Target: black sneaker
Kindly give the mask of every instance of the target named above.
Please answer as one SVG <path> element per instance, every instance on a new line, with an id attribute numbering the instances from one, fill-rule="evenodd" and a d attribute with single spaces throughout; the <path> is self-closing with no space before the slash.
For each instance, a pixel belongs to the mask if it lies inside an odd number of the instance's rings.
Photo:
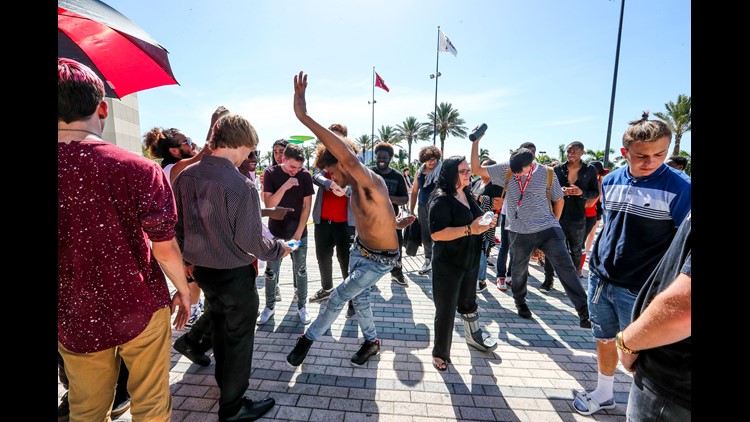
<path id="1" fill-rule="evenodd" d="M 391 281 L 403 286 L 407 286 L 408 284 L 404 277 L 403 273 L 399 273 L 391 276 Z"/>
<path id="2" fill-rule="evenodd" d="M 288 354 L 286 359 L 289 364 L 295 367 L 299 366 L 304 360 L 310 348 L 314 341 L 308 339 L 303 333 L 298 339 L 296 344 L 293 350 Z"/>
<path id="3" fill-rule="evenodd" d="M 321 288 L 321 289 L 316 292 L 308 301 L 311 303 L 318 303 L 328 299 L 333 289 L 327 291 L 327 290 Z"/>
<path id="4" fill-rule="evenodd" d="M 367 362 L 370 357 L 378 354 L 380 350 L 380 342 L 378 338 L 373 342 L 365 341 L 357 353 L 355 353 L 351 359 L 352 365 L 359 366 L 363 365 Z"/>
<path id="5" fill-rule="evenodd" d="M 194 363 L 204 366 L 210 366 L 211 360 L 205 353 L 200 351 L 200 345 L 191 345 L 186 333 L 178 338 L 173 345 L 174 349 Z"/>
<path id="6" fill-rule="evenodd" d="M 487 284 L 486 280 L 480 280 L 482 281 L 478 281 L 477 289 L 477 293 L 483 292 L 487 290 Z"/>
<path id="7" fill-rule="evenodd" d="M 60 404 L 58 407 L 58 422 L 67 421 L 69 420 L 69 411 L 70 413 L 68 398 L 68 391 L 62 396 Z"/>
<path id="8" fill-rule="evenodd" d="M 350 319 L 356 316 L 356 310 L 355 310 L 351 301 L 349 301 L 346 315 L 346 319 Z"/>
<path id="9" fill-rule="evenodd" d="M 587 328 L 591 329 L 592 325 L 589 318 L 588 306 L 584 304 L 584 306 L 579 312 L 578 310 L 579 322 L 579 326 L 582 328 Z"/>
<path id="10" fill-rule="evenodd" d="M 516 307 L 518 311 L 518 315 L 523 318 L 527 319 L 531 319 L 532 318 L 532 314 L 529 308 L 526 303 L 522 303 L 524 304 L 516 304 Z"/>
<path id="11" fill-rule="evenodd" d="M 550 291 L 552 289 L 553 285 L 553 280 L 546 280 L 538 287 L 541 289 L 546 291 Z"/>

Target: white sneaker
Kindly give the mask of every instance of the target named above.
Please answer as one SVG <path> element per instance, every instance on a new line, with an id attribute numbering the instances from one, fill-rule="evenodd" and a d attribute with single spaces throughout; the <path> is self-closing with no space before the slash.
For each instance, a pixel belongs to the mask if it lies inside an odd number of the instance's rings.
<path id="1" fill-rule="evenodd" d="M 418 272 L 418 274 L 423 275 L 431 271 L 431 259 L 425 259 L 423 265 Z"/>
<path id="2" fill-rule="evenodd" d="M 274 309 L 264 308 L 259 317 L 258 316 L 257 324 L 260 325 L 267 323 L 271 316 L 274 315 L 275 311 Z"/>
<path id="3" fill-rule="evenodd" d="M 298 314 L 300 319 L 303 324 L 308 324 L 311 322 L 311 318 L 308 313 L 306 307 L 304 307 L 298 310 Z"/>
<path id="4" fill-rule="evenodd" d="M 497 280 L 497 286 L 499 290 L 504 292 L 505 291 L 507 290 L 506 278 L 504 277 L 498 277 Z"/>

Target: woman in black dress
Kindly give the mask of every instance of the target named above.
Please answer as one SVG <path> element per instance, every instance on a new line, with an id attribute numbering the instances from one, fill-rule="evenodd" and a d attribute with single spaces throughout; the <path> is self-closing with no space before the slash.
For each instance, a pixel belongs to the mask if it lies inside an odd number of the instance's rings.
<path id="1" fill-rule="evenodd" d="M 476 282 L 481 251 L 481 234 L 496 226 L 497 215 L 489 225 L 479 225 L 483 213 L 469 191 L 470 175 L 470 168 L 464 156 L 453 156 L 443 162 L 435 189 L 431 195 L 429 203 L 429 226 L 433 241 L 432 274 L 433 299 L 436 309 L 434 333 L 433 366 L 443 372 L 450 361 L 450 353 L 455 312 L 458 311 L 463 319 L 467 344 L 481 351 L 493 351 L 497 346 L 497 341 L 479 327 L 476 298 Z"/>

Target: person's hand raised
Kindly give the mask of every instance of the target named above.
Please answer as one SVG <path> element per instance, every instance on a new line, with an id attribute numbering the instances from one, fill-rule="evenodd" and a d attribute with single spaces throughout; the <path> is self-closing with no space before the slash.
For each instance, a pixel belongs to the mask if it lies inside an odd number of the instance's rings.
<path id="1" fill-rule="evenodd" d="M 305 95 L 307 86 L 307 75 L 302 71 L 300 71 L 299 74 L 294 76 L 294 101 L 293 103 L 295 115 L 299 118 L 301 118 L 307 114 L 306 103 Z"/>

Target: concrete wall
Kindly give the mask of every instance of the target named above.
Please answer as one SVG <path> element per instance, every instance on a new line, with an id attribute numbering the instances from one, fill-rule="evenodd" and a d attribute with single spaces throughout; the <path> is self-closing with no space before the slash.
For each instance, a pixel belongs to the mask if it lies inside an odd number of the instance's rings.
<path id="1" fill-rule="evenodd" d="M 105 129 L 103 135 L 103 139 L 130 151 L 142 155 L 141 144 L 142 135 L 140 127 L 137 92 L 118 99 L 104 98 L 109 106 L 109 114 L 105 122 Z"/>

